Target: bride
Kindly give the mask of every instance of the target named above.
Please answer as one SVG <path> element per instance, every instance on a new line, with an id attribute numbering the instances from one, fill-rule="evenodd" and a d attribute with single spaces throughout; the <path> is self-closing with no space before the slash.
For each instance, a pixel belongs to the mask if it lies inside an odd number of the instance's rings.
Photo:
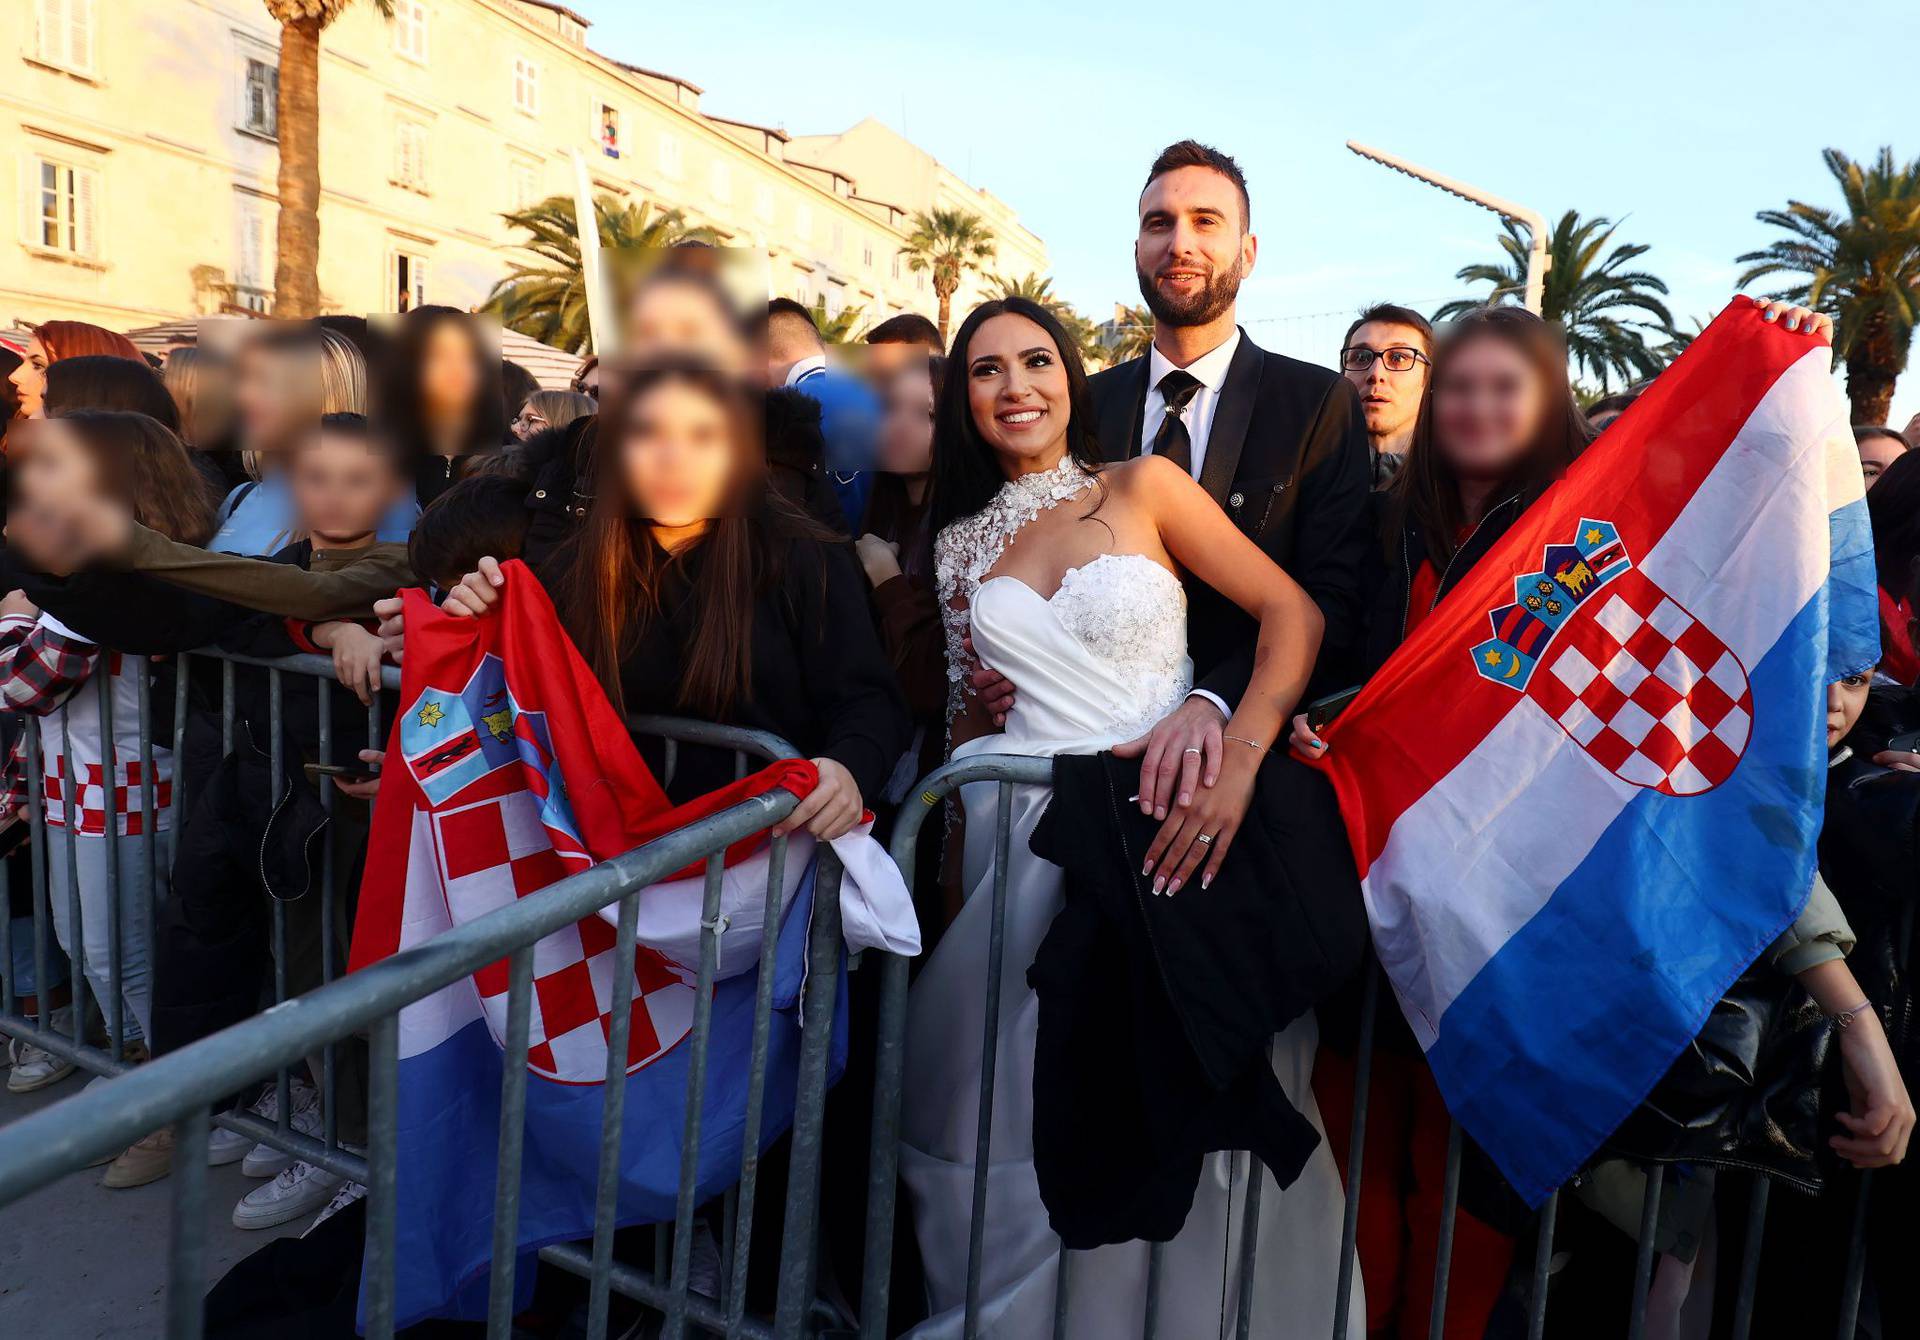
<path id="1" fill-rule="evenodd" d="M 1169 813 L 1147 855 L 1156 892 L 1203 899 L 1248 808 L 1260 762 L 1281 733 L 1306 683 L 1321 639 L 1321 615 L 1307 594 L 1242 533 L 1182 469 L 1156 457 L 1099 465 L 1081 363 L 1067 334 L 1043 307 L 1012 296 L 977 307 L 956 335 L 938 416 L 934 487 L 937 579 L 948 635 L 953 755 L 1094 753 L 1137 738 L 1184 700 L 1191 685 L 1183 573 L 1211 586 L 1260 621 L 1253 677 L 1225 729 L 1226 759 Z M 915 1336 L 959 1336 L 964 1328 L 994 870 L 995 784 L 964 787 L 963 905 L 910 994 L 901 1162 L 925 1267 L 931 1315 Z M 1015 1340 L 1053 1335 L 1059 1250 L 1037 1188 L 1032 1141 L 1033 1057 L 1039 1006 L 1025 973 L 1063 900 L 1061 870 L 1030 853 L 1027 840 L 1050 798 L 1046 786 L 1018 786 L 1013 801 L 978 1331 Z M 1262 1177 L 1250 1335 L 1277 1338 L 1332 1333 L 1342 1210 L 1341 1182 L 1323 1140 L 1299 1179 L 1284 1192 L 1245 1152 L 1209 1155 L 1187 1223 L 1160 1257 L 1159 1334 L 1186 1337 L 1233 1334 L 1238 1323 L 1240 1242 L 1251 1175 Z M 1098 1339 L 1140 1333 L 1149 1273 L 1147 1244 L 1132 1242 L 1072 1255 L 1067 1334 Z M 1274 1039 L 1269 1057 L 1289 1099 L 1319 1128 L 1309 1083 L 1317 1032 L 1309 1014 Z M 1018 687 L 1000 735 L 963 688 L 976 660 Z M 1348 1315 L 1364 1326 L 1357 1272 Z"/>

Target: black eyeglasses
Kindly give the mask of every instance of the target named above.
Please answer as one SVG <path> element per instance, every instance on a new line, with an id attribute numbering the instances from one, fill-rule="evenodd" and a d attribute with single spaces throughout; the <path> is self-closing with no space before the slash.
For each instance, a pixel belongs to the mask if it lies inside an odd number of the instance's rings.
<path id="1" fill-rule="evenodd" d="M 1349 346 L 1341 351 L 1341 364 L 1345 371 L 1362 372 L 1368 370 L 1377 358 L 1381 360 L 1389 371 L 1398 372 L 1411 371 L 1418 363 L 1431 363 L 1426 355 L 1416 350 L 1399 345 L 1379 352 L 1364 346 Z"/>

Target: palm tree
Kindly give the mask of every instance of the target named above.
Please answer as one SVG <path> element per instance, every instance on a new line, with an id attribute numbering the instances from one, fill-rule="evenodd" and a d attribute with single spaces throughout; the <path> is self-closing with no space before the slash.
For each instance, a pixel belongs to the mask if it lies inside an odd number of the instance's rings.
<path id="1" fill-rule="evenodd" d="M 937 209 L 915 212 L 908 240 L 901 250 L 911 271 L 930 272 L 938 306 L 938 326 L 943 345 L 948 340 L 952 298 L 967 273 L 978 271 L 996 255 L 993 233 L 979 216 L 960 209 Z"/>
<path id="2" fill-rule="evenodd" d="M 1153 337 L 1153 318 L 1149 309 L 1143 305 L 1118 307 L 1113 325 L 1118 337 L 1108 348 L 1110 360 L 1115 363 L 1146 355 L 1151 348 Z"/>
<path id="3" fill-rule="evenodd" d="M 1110 358 L 1110 353 L 1101 342 L 1099 326 L 1081 314 L 1069 303 L 1053 292 L 1051 278 L 1030 271 L 1025 276 L 1014 278 L 996 273 L 987 275 L 988 290 L 997 290 L 1005 296 L 1023 298 L 1042 306 L 1058 319 L 1068 332 L 1083 360 L 1104 363 Z"/>
<path id="4" fill-rule="evenodd" d="M 1657 295 L 1668 294 L 1668 285 L 1652 273 L 1625 268 L 1649 250 L 1646 244 L 1620 244 L 1607 249 L 1618 225 L 1603 216 L 1582 220 L 1577 211 L 1567 210 L 1553 228 L 1548 245 L 1550 264 L 1545 276 L 1542 317 L 1562 325 L 1572 365 L 1597 377 L 1604 392 L 1616 375 L 1625 381 L 1657 374 L 1663 364 L 1648 342 L 1650 337 L 1666 337 L 1672 326 L 1671 314 Z M 1494 285 L 1485 299 L 1463 299 L 1447 303 L 1433 314 L 1436 321 L 1445 320 L 1484 304 L 1520 303 L 1524 289 L 1529 238 L 1522 226 L 1508 219 L 1498 240 L 1506 259 L 1504 264 L 1475 263 L 1459 270 L 1456 279 Z"/>
<path id="5" fill-rule="evenodd" d="M 303 319 L 319 315 L 319 60 L 321 32 L 352 4 L 352 0 L 263 0 L 268 13 L 280 27 L 276 121 L 278 141 L 276 255 L 274 314 L 280 318 Z M 372 0 L 383 16 L 392 18 L 391 0 Z"/>
<path id="6" fill-rule="evenodd" d="M 555 194 L 523 210 L 501 215 L 508 224 L 530 235 L 516 245 L 538 257 L 545 264 L 514 263 L 509 273 L 495 283 L 479 310 L 497 315 L 506 327 L 577 355 L 590 350 L 591 334 L 573 197 Z M 684 238 L 707 238 L 707 230 L 687 228 L 680 210 L 657 208 L 646 202 L 623 202 L 602 193 L 595 198 L 595 213 L 603 252 L 611 254 L 632 249 L 658 250 Z"/>
<path id="7" fill-rule="evenodd" d="M 813 320 L 823 342 L 830 346 L 846 345 L 854 341 L 863 323 L 864 305 L 843 307 L 837 315 L 829 315 L 823 297 L 815 300 L 811 308 Z"/>
<path id="8" fill-rule="evenodd" d="M 1774 274 L 1805 275 L 1806 280 L 1770 296 L 1798 302 L 1833 315 L 1835 353 L 1845 361 L 1852 422 L 1884 425 L 1899 374 L 1906 368 L 1916 323 L 1916 299 L 1920 297 L 1920 159 L 1899 166 L 1886 146 L 1869 167 L 1832 148 L 1823 151 L 1823 162 L 1840 186 L 1844 208 L 1842 213 L 1794 200 L 1784 209 L 1759 211 L 1756 218 L 1789 234 L 1736 259 L 1750 267 L 1740 276 L 1740 285 Z"/>

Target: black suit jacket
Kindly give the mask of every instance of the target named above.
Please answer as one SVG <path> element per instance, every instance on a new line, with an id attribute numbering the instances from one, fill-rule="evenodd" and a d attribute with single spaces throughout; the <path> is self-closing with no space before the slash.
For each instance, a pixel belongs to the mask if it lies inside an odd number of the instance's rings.
<path id="1" fill-rule="evenodd" d="M 1370 464 L 1358 394 L 1339 372 L 1262 350 L 1242 331 L 1214 412 L 1199 482 L 1242 530 L 1312 595 L 1325 619 L 1325 631 L 1311 694 L 1341 687 L 1337 668 L 1350 664 L 1363 621 L 1363 572 L 1372 535 L 1369 518 Z M 1251 678 L 1257 625 L 1244 611 L 1200 583 L 1189 587 L 1189 647 L 1195 663 L 1196 685 L 1236 705 Z M 1149 359 L 1143 355 L 1090 378 L 1099 441 L 1106 460 L 1124 460 L 1139 452 Z"/>

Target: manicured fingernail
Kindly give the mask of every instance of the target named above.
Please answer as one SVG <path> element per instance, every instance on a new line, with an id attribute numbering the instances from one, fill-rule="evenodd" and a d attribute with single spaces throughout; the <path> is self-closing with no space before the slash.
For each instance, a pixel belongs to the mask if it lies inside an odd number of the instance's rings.
<path id="1" fill-rule="evenodd" d="M 1143 876 L 1152 874 L 1153 861 L 1150 857 L 1143 863 L 1142 872 Z"/>
<path id="2" fill-rule="evenodd" d="M 1157 819 L 1164 819 L 1167 813 L 1164 806 L 1155 808 L 1154 817 Z"/>
<path id="3" fill-rule="evenodd" d="M 1210 873 L 1203 875 L 1201 881 L 1201 887 L 1203 891 L 1209 888 L 1213 875 Z"/>
<path id="4" fill-rule="evenodd" d="M 1167 891 L 1167 896 L 1171 897 L 1178 891 L 1181 886 L 1181 881 L 1176 878 L 1170 885 Z"/>
<path id="5" fill-rule="evenodd" d="M 1156 877 L 1153 883 L 1153 889 L 1154 893 L 1158 894 L 1162 892 L 1165 881 L 1164 877 Z"/>

